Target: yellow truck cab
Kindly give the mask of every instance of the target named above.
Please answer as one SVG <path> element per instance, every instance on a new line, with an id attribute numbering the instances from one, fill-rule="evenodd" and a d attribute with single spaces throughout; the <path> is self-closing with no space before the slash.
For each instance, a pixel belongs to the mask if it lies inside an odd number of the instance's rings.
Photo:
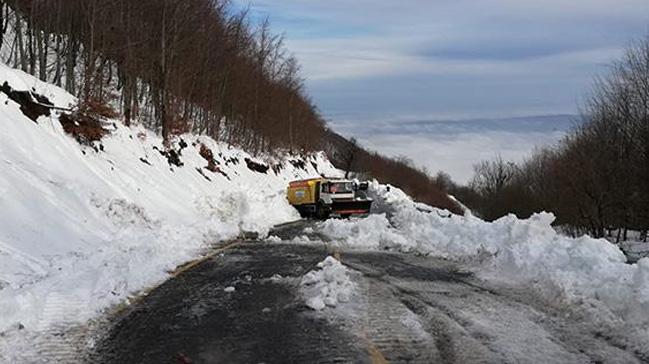
<path id="1" fill-rule="evenodd" d="M 369 214 L 372 202 L 372 199 L 367 197 L 365 192 L 368 186 L 367 183 L 357 183 L 349 180 L 322 177 L 290 182 L 287 191 L 287 198 L 290 204 L 294 206 L 300 213 L 301 217 L 315 217 L 321 219 L 325 219 L 333 214 L 343 217 L 347 217 L 353 215 L 362 215 Z"/>

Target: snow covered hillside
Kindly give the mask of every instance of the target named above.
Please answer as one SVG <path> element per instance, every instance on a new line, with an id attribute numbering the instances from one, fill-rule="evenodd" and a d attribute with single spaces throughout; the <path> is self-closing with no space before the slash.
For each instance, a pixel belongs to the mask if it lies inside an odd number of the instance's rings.
<path id="1" fill-rule="evenodd" d="M 254 158 L 242 150 L 229 147 L 204 136 L 184 135 L 176 139 L 174 147 L 181 152 L 182 167 L 171 165 L 161 153 L 162 141 L 156 134 L 137 126 L 129 128 L 114 120 L 106 121 L 111 134 L 103 139 L 101 150 L 82 146 L 63 131 L 56 111 L 49 117 L 41 116 L 37 123 L 26 117 L 6 93 L 0 93 L 0 267 L 0 332 L 45 330 L 58 322 L 81 322 L 92 317 L 108 305 L 120 302 L 136 291 L 165 279 L 172 268 L 198 256 L 212 243 L 235 237 L 242 232 L 256 232 L 264 236 L 272 225 L 300 218 L 285 199 L 285 188 L 288 180 L 336 173 L 323 154 L 316 154 L 304 160 L 291 156 Z M 66 108 L 76 103 L 75 98 L 57 87 L 43 83 L 24 73 L 0 64 L 0 85 L 6 81 L 13 90 L 31 91 L 45 96 L 58 107 Z M 212 168 L 208 169 L 208 161 L 200 154 L 201 148 L 210 150 L 214 158 Z M 51 305 L 64 305 L 52 315 Z"/>

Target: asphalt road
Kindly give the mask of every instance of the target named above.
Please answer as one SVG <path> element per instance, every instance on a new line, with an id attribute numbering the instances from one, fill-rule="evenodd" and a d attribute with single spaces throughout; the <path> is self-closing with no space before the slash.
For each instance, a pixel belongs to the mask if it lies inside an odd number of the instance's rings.
<path id="1" fill-rule="evenodd" d="M 542 305 L 529 291 L 495 288 L 446 261 L 398 253 L 338 251 L 325 244 L 301 245 L 282 243 L 267 243 L 252 240 L 235 244 L 167 281 L 114 319 L 112 327 L 97 344 L 89 361 L 103 363 L 445 363 L 633 363 L 648 362 L 641 353 L 635 353 L 577 317 L 567 316 L 565 312 Z M 306 307 L 298 289 L 299 279 L 329 255 L 334 255 L 354 273 L 352 277 L 358 288 L 355 297 L 347 304 L 317 312 Z M 280 227 L 274 234 L 288 240 L 301 233 L 307 222 Z"/>

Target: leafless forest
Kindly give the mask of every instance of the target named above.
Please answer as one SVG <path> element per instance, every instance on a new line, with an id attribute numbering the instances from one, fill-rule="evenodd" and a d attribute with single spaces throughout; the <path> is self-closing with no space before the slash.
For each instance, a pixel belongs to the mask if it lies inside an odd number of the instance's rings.
<path id="1" fill-rule="evenodd" d="M 245 13 L 229 15 L 224 2 L 210 0 L 192 1 L 133 1 L 71 0 L 29 1 L 8 1 L 2 12 L 3 24 L 3 57 L 8 64 L 64 88 L 84 102 L 117 104 L 127 124 L 135 118 L 160 131 L 166 140 L 173 134 L 189 131 L 199 132 L 243 146 L 254 152 L 272 150 L 278 147 L 296 148 L 312 145 L 321 137 L 325 127 L 305 93 L 296 60 L 287 54 L 280 36 L 271 34 L 268 22 L 252 28 Z M 308 128 L 310 133 L 297 133 L 298 128 Z"/>
<path id="2" fill-rule="evenodd" d="M 619 241 L 627 239 L 629 231 L 641 232 L 641 238 L 646 239 L 649 222 L 649 36 L 629 48 L 623 58 L 611 65 L 609 74 L 596 80 L 593 91 L 584 103 L 582 117 L 583 121 L 557 145 L 539 150 L 524 163 L 516 164 L 497 159 L 480 163 L 475 168 L 475 175 L 469 187 L 452 186 L 453 191 L 486 218 L 492 220 L 511 212 L 523 218 L 541 210 L 556 212 L 558 223 L 574 234 L 588 233 L 597 237 L 610 236 Z"/>
<path id="3" fill-rule="evenodd" d="M 329 130 L 306 91 L 298 62 L 284 46 L 283 37 L 271 32 L 269 21 L 255 23 L 245 11 L 235 11 L 226 0 L 4 0 L 0 5 L 0 55 L 5 63 L 64 88 L 79 98 L 81 109 L 111 110 L 128 125 L 135 120 L 161 133 L 166 144 L 175 135 L 190 131 L 208 135 L 218 140 L 242 147 L 255 154 L 282 151 L 300 153 L 324 149 L 336 165 L 400 186 L 423 202 L 457 211 L 458 207 L 428 175 L 404 163 L 369 152 Z"/>

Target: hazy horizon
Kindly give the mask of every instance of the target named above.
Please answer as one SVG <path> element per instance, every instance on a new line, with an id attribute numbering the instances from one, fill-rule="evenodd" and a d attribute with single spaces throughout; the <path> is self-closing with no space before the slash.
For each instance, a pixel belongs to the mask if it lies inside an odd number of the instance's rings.
<path id="1" fill-rule="evenodd" d="M 458 183 L 467 183 L 473 175 L 473 165 L 482 160 L 491 159 L 499 156 L 508 161 L 521 161 L 532 154 L 535 148 L 549 146 L 559 141 L 580 119 L 578 115 L 562 114 L 564 115 L 540 115 L 524 117 L 454 120 L 424 120 L 393 123 L 387 122 L 369 123 L 340 122 L 331 124 L 332 129 L 347 137 L 355 137 L 365 147 L 392 157 L 405 157 L 411 160 L 415 166 L 426 169 L 432 176 L 441 170 L 447 173 Z"/>

